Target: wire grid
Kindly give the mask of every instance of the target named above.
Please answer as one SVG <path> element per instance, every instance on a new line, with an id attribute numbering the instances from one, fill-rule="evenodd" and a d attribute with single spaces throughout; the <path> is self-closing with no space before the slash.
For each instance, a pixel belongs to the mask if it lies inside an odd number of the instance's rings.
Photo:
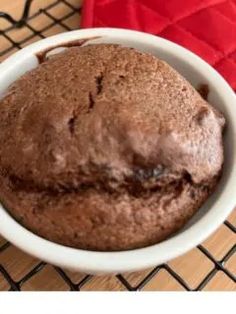
<path id="1" fill-rule="evenodd" d="M 24 271 L 24 276 L 12 276 L 13 268 L 17 269 L 19 260 L 18 255 L 13 256 L 14 261 L 10 268 L 4 264 L 4 254 L 13 248 L 16 250 L 10 243 L 0 238 L 0 290 L 19 291 L 24 289 L 24 285 L 33 279 L 40 275 L 50 267 L 50 274 L 44 276 L 44 280 L 49 282 L 55 280 L 55 276 L 60 277 L 61 283 L 60 290 L 80 291 L 89 286 L 90 282 L 97 281 L 97 285 L 93 284 L 91 290 L 109 290 L 109 285 L 105 286 L 103 281 L 116 281 L 112 290 L 126 290 L 130 291 L 145 290 L 159 290 L 158 285 L 163 279 L 168 281 L 167 290 L 179 290 L 196 291 L 206 289 L 219 274 L 224 277 L 223 286 L 218 289 L 224 291 L 224 281 L 230 282 L 231 289 L 236 291 L 236 217 L 224 222 L 223 228 L 226 233 L 220 237 L 231 237 L 231 244 L 225 251 L 223 256 L 217 256 L 209 249 L 210 245 L 199 245 L 192 254 L 192 259 L 187 259 L 195 266 L 190 271 L 195 272 L 198 268 L 198 277 L 201 279 L 194 285 L 187 280 L 184 275 L 184 267 L 190 267 L 184 261 L 182 266 L 176 269 L 175 262 L 166 264 L 159 265 L 153 269 L 133 275 L 121 274 L 107 278 L 98 277 L 82 274 L 75 276 L 60 268 L 49 265 L 41 261 L 37 261 L 32 258 L 33 262 L 26 264 Z M 47 1 L 47 5 L 32 14 L 30 13 L 34 0 L 26 0 L 22 9 L 22 15 L 20 19 L 16 20 L 9 14 L 4 12 L 0 12 L 0 22 L 4 19 L 5 26 L 0 31 L 0 58 L 2 60 L 12 53 L 28 44 L 41 38 L 45 38 L 49 35 L 78 28 L 79 24 L 79 18 L 81 9 L 76 0 L 67 0 Z M 202 274 L 201 270 L 206 263 L 212 265 Z M 156 288 L 149 284 L 153 281 L 153 277 L 157 283 Z M 175 282 L 178 288 L 172 286 L 172 282 Z M 44 19 L 44 23 L 37 22 Z M 230 260 L 231 267 L 227 267 Z M 54 12 L 60 12 L 59 16 Z"/>

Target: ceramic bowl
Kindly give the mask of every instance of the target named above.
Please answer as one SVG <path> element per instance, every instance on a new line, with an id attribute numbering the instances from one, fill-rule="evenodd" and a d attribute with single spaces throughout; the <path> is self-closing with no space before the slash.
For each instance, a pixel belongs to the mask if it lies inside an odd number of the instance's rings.
<path id="1" fill-rule="evenodd" d="M 143 248 L 119 252 L 103 252 L 83 250 L 63 246 L 49 241 L 34 234 L 16 222 L 4 208 L 0 205 L 0 233 L 9 241 L 26 252 L 44 261 L 72 270 L 95 274 L 130 272 L 154 266 L 172 259 L 188 251 L 206 239 L 227 217 L 236 204 L 236 97 L 233 91 L 222 77 L 214 69 L 201 59 L 189 51 L 167 40 L 148 34 L 129 30 L 105 28 L 95 28 L 68 32 L 47 38 L 32 44 L 15 53 L 0 65 L 0 95 L 3 95 L 9 85 L 27 71 L 38 65 L 37 53 L 54 46 L 61 45 L 76 40 L 92 38 L 85 44 L 98 43 L 116 43 L 135 48 L 141 51 L 150 53 L 166 61 L 196 87 L 206 83 L 209 87 L 209 102 L 222 111 L 226 118 L 227 126 L 224 138 L 225 160 L 222 177 L 215 192 L 187 224 L 184 228 L 168 239 L 158 244 Z"/>

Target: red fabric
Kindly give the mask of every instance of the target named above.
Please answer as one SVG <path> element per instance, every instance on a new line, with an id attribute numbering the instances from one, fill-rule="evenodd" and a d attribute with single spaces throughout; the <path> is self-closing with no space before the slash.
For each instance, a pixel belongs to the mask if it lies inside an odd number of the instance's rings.
<path id="1" fill-rule="evenodd" d="M 196 53 L 217 69 L 231 85 L 236 91 L 236 0 L 170 0 L 84 0 L 82 16 L 82 27 L 118 27 L 138 30 L 151 33 L 166 38 L 183 46 Z"/>

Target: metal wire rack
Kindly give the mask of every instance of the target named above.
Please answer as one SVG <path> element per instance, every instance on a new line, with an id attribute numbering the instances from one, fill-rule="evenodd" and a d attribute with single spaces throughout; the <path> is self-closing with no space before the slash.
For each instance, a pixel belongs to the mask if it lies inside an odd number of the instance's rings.
<path id="1" fill-rule="evenodd" d="M 0 237 L 0 290 L 18 291 L 23 290 L 69 290 L 73 291 L 88 290 L 127 290 L 131 291 L 144 290 L 185 290 L 189 291 L 208 290 L 225 290 L 229 289 L 236 290 L 236 218 L 235 211 L 216 233 L 208 240 L 204 244 L 200 245 L 185 256 L 181 258 L 145 271 L 132 274 L 120 274 L 116 276 L 97 277 L 83 274 L 75 274 L 32 258 L 21 252 L 8 242 Z M 32 0 L 23 0 L 22 15 L 19 19 L 14 18 L 10 13 L 0 12 L 0 60 L 4 59 L 10 54 L 32 42 L 56 33 L 71 30 L 79 27 L 81 4 L 80 0 L 59 0 L 41 1 L 42 7 L 38 6 L 34 8 L 36 1 Z M 213 289 L 211 283 L 217 281 L 221 283 Z M 190 277 L 186 275 L 187 271 L 195 275 Z M 217 244 L 213 248 L 212 243 L 213 239 Z"/>

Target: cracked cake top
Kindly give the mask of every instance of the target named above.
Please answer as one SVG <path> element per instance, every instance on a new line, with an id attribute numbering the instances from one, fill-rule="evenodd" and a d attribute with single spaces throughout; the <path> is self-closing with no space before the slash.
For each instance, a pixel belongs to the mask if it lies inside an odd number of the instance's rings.
<path id="1" fill-rule="evenodd" d="M 221 171 L 223 160 L 222 131 L 225 122 L 223 116 L 202 98 L 192 86 L 178 73 L 166 63 L 151 55 L 139 52 L 133 49 L 110 44 L 102 44 L 70 48 L 46 60 L 35 69 L 25 74 L 11 86 L 0 104 L 0 163 L 1 185 L 0 198 L 11 212 L 27 227 L 45 237 L 57 242 L 77 247 L 107 250 L 124 249 L 138 247 L 158 242 L 180 227 L 204 201 L 213 189 Z"/>

